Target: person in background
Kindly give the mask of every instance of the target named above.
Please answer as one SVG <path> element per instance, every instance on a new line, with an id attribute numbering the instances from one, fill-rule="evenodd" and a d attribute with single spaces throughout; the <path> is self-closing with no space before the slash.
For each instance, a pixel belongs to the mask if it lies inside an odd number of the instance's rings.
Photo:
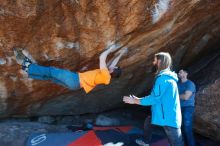
<path id="1" fill-rule="evenodd" d="M 163 127 L 164 130 L 168 138 L 169 142 L 172 146 L 183 146 L 182 136 L 181 131 L 181 123 L 182 121 L 180 105 L 178 89 L 177 84 L 178 78 L 176 73 L 171 71 L 172 61 L 170 54 L 166 52 L 161 52 L 156 54 L 155 53 L 153 64 L 153 69 L 156 75 L 155 82 L 152 90 L 151 91 L 150 95 L 140 98 L 133 95 L 123 97 L 123 102 L 130 104 L 136 104 L 144 106 L 151 106 L 151 110 L 152 114 L 151 119 L 151 124 L 148 116 L 147 119 L 146 117 L 144 131 L 145 129 L 145 137 L 142 139 L 136 139 L 136 143 L 141 146 L 149 146 L 151 139 L 151 132 L 153 131 L 147 128 L 152 128 L 152 126 L 145 127 L 148 125 L 155 125 Z"/>
<path id="2" fill-rule="evenodd" d="M 117 45 L 112 45 L 109 47 L 102 53 L 101 54 L 99 58 L 99 69 L 92 70 L 80 73 L 54 67 L 48 66 L 42 66 L 37 64 L 32 58 L 27 56 L 29 55 L 25 55 L 25 51 L 21 48 L 14 48 L 14 54 L 16 58 L 17 63 L 21 65 L 23 70 L 27 72 L 28 76 L 33 79 L 44 80 L 49 80 L 55 83 L 63 86 L 68 88 L 72 90 L 76 90 L 80 88 L 84 89 L 86 93 L 88 93 L 98 85 L 101 84 L 109 85 L 111 77 L 115 78 L 119 78 L 121 74 L 121 68 L 116 66 L 122 56 L 127 52 L 127 48 L 123 48 L 117 51 L 113 59 L 111 59 L 107 64 L 106 62 L 107 56 L 111 53 L 117 50 L 121 46 Z"/>
<path id="3" fill-rule="evenodd" d="M 190 80 L 188 78 L 188 71 L 183 69 L 181 69 L 178 74 L 179 79 L 178 86 L 180 101 L 181 105 L 182 119 L 182 130 L 184 141 L 187 146 L 195 146 L 195 141 L 193 133 L 193 119 L 194 111 L 195 99 L 196 87 L 194 83 Z"/>

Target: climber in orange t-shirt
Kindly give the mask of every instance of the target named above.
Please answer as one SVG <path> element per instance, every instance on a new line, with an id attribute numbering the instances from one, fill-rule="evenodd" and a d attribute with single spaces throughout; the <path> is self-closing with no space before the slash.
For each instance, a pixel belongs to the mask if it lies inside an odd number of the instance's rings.
<path id="1" fill-rule="evenodd" d="M 115 67 L 122 56 L 124 54 L 127 52 L 127 48 L 123 48 L 117 51 L 114 58 L 112 59 L 106 64 L 106 60 L 108 55 L 113 52 L 120 48 L 120 46 L 118 45 L 112 45 L 109 47 L 100 55 L 99 60 L 99 64 L 100 68 L 98 69 L 93 70 L 80 73 L 74 72 L 67 70 L 54 67 L 50 67 L 38 65 L 33 59 L 30 55 L 27 54 L 24 49 L 20 48 L 14 48 L 14 52 L 16 59 L 17 63 L 21 65 L 23 70 L 27 72 L 29 77 L 33 79 L 44 80 L 49 80 L 55 83 L 66 87 L 72 90 L 76 90 L 80 88 L 84 89 L 86 93 L 90 92 L 92 89 L 96 87 L 96 85 L 103 84 L 108 85 L 110 82 L 111 77 L 113 77 L 117 78 L 121 75 L 121 71 L 120 67 Z"/>

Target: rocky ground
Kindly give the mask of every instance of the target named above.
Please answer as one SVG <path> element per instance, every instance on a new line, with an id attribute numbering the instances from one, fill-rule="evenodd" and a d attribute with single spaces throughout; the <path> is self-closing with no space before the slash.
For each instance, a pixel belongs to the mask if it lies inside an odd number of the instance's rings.
<path id="1" fill-rule="evenodd" d="M 77 127 L 78 126 L 80 127 L 89 122 L 94 124 L 95 125 L 105 126 L 114 125 L 133 125 L 141 127 L 143 122 L 143 118 L 139 117 L 143 116 L 143 112 L 139 113 L 137 108 L 136 113 L 129 109 L 118 109 L 120 110 L 113 111 L 109 111 L 105 113 L 97 114 L 87 114 L 79 116 L 44 116 L 40 117 L 22 118 L 14 118 L 1 120 L 0 125 L 0 146 L 24 146 L 30 134 L 36 133 L 47 132 L 70 132 L 71 130 L 67 128 L 67 126 L 72 125 Z"/>
<path id="2" fill-rule="evenodd" d="M 44 132 L 68 132 L 72 131 L 66 127 L 70 125 L 81 126 L 85 123 L 92 123 L 95 125 L 105 126 L 114 125 L 133 125 L 138 127 L 142 127 L 143 121 L 146 114 L 146 110 L 142 108 L 137 107 L 132 109 L 125 108 L 98 114 L 87 114 L 79 116 L 53 116 L 55 117 L 49 116 L 38 117 L 26 118 L 27 119 L 21 118 L 13 118 L 5 120 L 1 120 L 0 127 L 1 131 L 0 132 L 0 146 L 24 146 L 30 134 Z M 219 145 L 218 143 L 206 138 L 199 135 L 196 135 L 198 142 L 205 144 L 209 146 L 215 146 Z M 164 134 L 160 128 L 153 132 Z"/>

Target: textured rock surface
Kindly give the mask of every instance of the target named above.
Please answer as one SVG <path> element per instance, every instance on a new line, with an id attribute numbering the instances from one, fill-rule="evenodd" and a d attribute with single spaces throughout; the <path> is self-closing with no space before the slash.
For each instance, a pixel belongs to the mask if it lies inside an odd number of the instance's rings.
<path id="1" fill-rule="evenodd" d="M 195 127 L 194 127 L 197 132 L 217 140 L 220 140 L 220 131 L 219 133 L 220 127 L 220 111 L 219 107 L 220 101 L 219 99 L 220 95 L 219 87 L 220 89 L 220 50 L 214 54 L 210 54 L 209 57 L 206 57 L 206 61 L 210 60 L 206 67 L 199 72 L 194 75 L 194 79 L 198 87 L 198 91 L 196 97 L 196 106 L 195 123 Z M 205 61 L 205 60 L 201 61 L 201 62 Z M 212 57 L 215 56 L 214 58 Z"/>
<path id="2" fill-rule="evenodd" d="M 97 112 L 122 106 L 122 95 L 133 93 L 139 95 L 151 87 L 152 75 L 148 74 L 154 52 L 165 51 L 170 52 L 174 60 L 174 67 L 187 66 L 215 49 L 220 44 L 219 40 L 220 34 L 220 0 L 110 0 L 46 0 L 9 0 L 11 1 L 0 0 L 0 110 L 0 117 L 16 116 L 61 115 L 78 114 L 92 112 Z M 87 95 L 82 90 L 72 91 L 46 81 L 37 81 L 28 79 L 16 63 L 13 55 L 12 48 L 17 46 L 26 48 L 40 64 L 54 66 L 69 69 L 75 71 L 83 71 L 96 68 L 98 67 L 98 56 L 110 42 L 117 42 L 129 48 L 129 52 L 122 60 L 120 64 L 124 69 L 124 76 L 119 80 L 113 80 L 109 86 L 100 86 Z M 211 89 L 215 87 L 208 87 Z"/>

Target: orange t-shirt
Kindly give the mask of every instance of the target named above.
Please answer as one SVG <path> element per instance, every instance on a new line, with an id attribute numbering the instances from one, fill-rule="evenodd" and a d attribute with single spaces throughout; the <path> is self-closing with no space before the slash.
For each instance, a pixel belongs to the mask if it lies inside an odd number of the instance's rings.
<path id="1" fill-rule="evenodd" d="M 95 88 L 96 85 L 100 84 L 104 84 L 106 85 L 110 83 L 110 81 L 111 77 L 108 69 L 95 69 L 95 70 L 83 72 L 84 73 L 79 73 L 79 78 L 81 87 L 83 87 L 86 93 L 90 92 L 93 88 Z"/>

